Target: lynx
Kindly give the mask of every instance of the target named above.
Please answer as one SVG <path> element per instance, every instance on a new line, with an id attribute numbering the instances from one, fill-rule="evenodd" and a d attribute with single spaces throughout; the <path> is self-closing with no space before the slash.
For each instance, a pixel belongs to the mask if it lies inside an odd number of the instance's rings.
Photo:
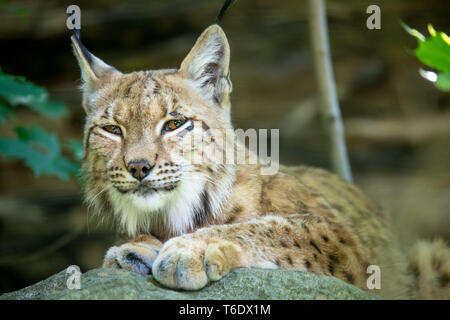
<path id="1" fill-rule="evenodd" d="M 300 270 L 335 277 L 367 291 L 368 266 L 375 265 L 381 269 L 381 288 L 372 290 L 386 298 L 450 298 L 450 251 L 442 241 L 422 242 L 414 247 L 409 257 L 400 246 L 386 214 L 375 205 L 355 186 L 322 169 L 301 166 L 292 168 L 280 165 L 277 174 L 261 175 L 260 164 L 222 163 L 210 155 L 221 146 L 215 133 L 233 129 L 230 119 L 230 96 L 232 89 L 229 70 L 230 48 L 225 34 L 219 25 L 213 24 L 203 32 L 178 69 L 169 69 L 121 73 L 90 53 L 76 35 L 72 36 L 73 48 L 82 73 L 83 106 L 86 113 L 84 133 L 84 159 L 85 195 L 87 203 L 103 216 L 109 215 L 132 240 L 124 244 L 109 248 L 104 259 L 104 268 L 121 268 L 143 274 L 151 274 L 161 284 L 174 289 L 197 290 L 223 277 L 231 270 L 242 267 Z M 194 135 L 203 135 L 208 130 L 211 136 L 203 149 L 192 143 Z M 193 164 L 186 156 L 199 154 L 203 160 Z M 231 139 L 238 150 L 246 149 L 245 144 Z"/>

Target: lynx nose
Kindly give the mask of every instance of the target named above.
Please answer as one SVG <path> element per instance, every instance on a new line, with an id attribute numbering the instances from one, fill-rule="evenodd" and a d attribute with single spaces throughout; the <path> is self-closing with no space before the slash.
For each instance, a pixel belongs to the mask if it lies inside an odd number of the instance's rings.
<path id="1" fill-rule="evenodd" d="M 147 160 L 143 159 L 136 161 L 130 161 L 127 166 L 127 170 L 130 172 L 133 177 L 140 181 L 146 177 L 150 172 L 153 168 Z"/>

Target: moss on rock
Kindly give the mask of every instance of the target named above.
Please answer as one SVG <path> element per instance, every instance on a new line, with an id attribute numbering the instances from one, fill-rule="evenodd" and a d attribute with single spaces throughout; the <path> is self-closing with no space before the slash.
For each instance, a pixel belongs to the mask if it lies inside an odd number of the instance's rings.
<path id="1" fill-rule="evenodd" d="M 104 269 L 93 269 L 81 275 L 81 289 L 67 289 L 67 280 L 70 275 L 65 270 L 33 285 L 17 291 L 1 295 L 0 299 L 15 299 L 19 300 L 28 299 L 146 299 L 180 300 L 191 299 L 205 300 L 209 299 L 220 300 L 228 299 L 239 300 L 266 299 L 281 299 L 285 300 L 296 299 L 380 299 L 377 295 L 361 290 L 333 277 L 320 276 L 307 272 L 283 270 L 273 270 L 253 268 L 241 268 L 233 271 L 221 280 L 210 284 L 202 290 L 196 291 L 176 291 L 165 288 L 159 284 L 150 276 L 142 276 L 138 274 L 122 270 Z"/>

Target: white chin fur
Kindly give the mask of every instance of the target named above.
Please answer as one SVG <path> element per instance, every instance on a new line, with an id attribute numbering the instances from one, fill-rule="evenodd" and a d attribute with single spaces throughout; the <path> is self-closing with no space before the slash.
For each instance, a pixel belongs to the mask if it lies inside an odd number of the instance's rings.
<path id="1" fill-rule="evenodd" d="M 194 221 L 195 209 L 202 205 L 201 195 L 204 189 L 205 184 L 205 180 L 199 177 L 192 178 L 186 177 L 182 181 L 174 190 L 168 192 L 164 191 L 150 194 L 146 196 L 141 196 L 134 194 L 123 194 L 119 192 L 114 188 L 110 189 L 109 194 L 114 210 L 114 214 L 119 223 L 121 229 L 128 233 L 131 238 L 142 232 L 147 233 L 160 227 L 167 228 L 175 235 L 179 235 L 186 232 L 193 227 Z"/>

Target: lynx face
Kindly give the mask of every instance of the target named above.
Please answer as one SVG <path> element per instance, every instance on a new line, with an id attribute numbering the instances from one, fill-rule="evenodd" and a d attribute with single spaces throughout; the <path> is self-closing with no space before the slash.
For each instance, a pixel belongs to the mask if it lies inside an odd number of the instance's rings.
<path id="1" fill-rule="evenodd" d="M 131 235 L 144 231 L 177 235 L 203 224 L 221 210 L 222 205 L 229 195 L 234 177 L 234 166 L 224 164 L 213 156 L 215 149 L 221 147 L 216 143 L 223 137 L 215 137 L 213 128 L 221 132 L 231 128 L 229 97 L 231 86 L 229 79 L 229 48 L 225 35 L 219 26 L 213 25 L 204 31 L 178 70 L 143 71 L 123 74 L 89 53 L 74 35 L 72 39 L 81 70 L 83 81 L 83 106 L 87 113 L 84 137 L 85 155 L 83 169 L 86 180 L 86 198 L 97 212 L 112 211 L 121 226 Z M 204 137 L 207 130 L 209 139 L 198 145 L 198 137 Z M 201 158 L 202 161 L 193 163 L 193 157 Z"/>

